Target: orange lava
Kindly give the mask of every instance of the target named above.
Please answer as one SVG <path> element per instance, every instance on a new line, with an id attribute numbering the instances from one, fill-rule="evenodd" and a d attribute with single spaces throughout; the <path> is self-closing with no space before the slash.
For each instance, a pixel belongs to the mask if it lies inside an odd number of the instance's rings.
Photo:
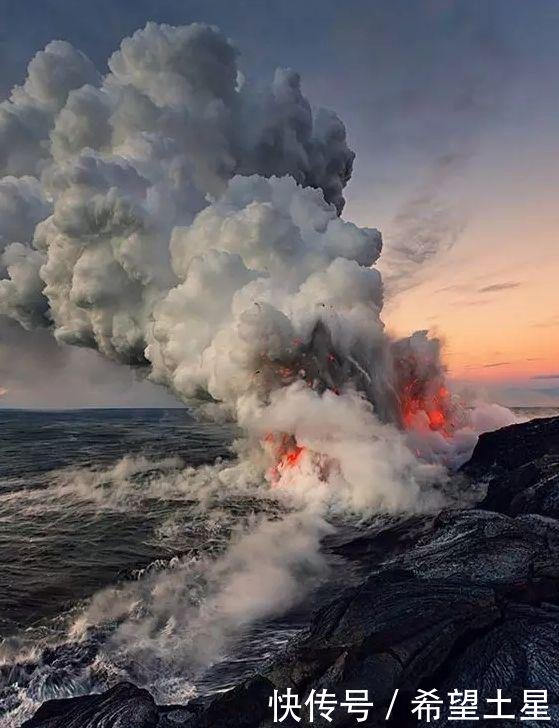
<path id="1" fill-rule="evenodd" d="M 412 381 L 404 390 L 400 398 L 402 417 L 403 423 L 406 429 L 411 429 L 418 426 L 419 419 L 417 415 L 424 413 L 427 419 L 429 428 L 434 431 L 438 431 L 447 437 L 452 434 L 453 426 L 451 418 L 451 405 L 448 390 L 442 385 L 433 393 L 420 386 L 417 381 Z"/>
<path id="2" fill-rule="evenodd" d="M 277 482 L 284 471 L 295 467 L 300 461 L 303 455 L 307 451 L 305 447 L 298 444 L 294 436 L 283 433 L 277 435 L 273 433 L 267 433 L 263 439 L 271 452 L 275 462 L 268 472 L 268 476 L 273 483 Z"/>
<path id="3" fill-rule="evenodd" d="M 284 464 L 289 467 L 294 467 L 300 459 L 303 452 L 305 448 L 297 445 L 296 444 L 293 448 L 286 453 L 283 459 Z"/>

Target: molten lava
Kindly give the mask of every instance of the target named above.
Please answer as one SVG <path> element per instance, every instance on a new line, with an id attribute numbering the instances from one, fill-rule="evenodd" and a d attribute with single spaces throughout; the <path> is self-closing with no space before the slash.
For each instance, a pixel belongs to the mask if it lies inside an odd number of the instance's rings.
<path id="1" fill-rule="evenodd" d="M 283 472 L 293 468 L 299 463 L 303 455 L 307 451 L 305 447 L 298 444 L 294 436 L 283 433 L 277 435 L 272 433 L 267 433 L 263 439 L 274 460 L 274 465 L 272 465 L 268 472 L 268 477 L 274 484 L 279 480 Z"/>
<path id="2" fill-rule="evenodd" d="M 452 398 L 445 384 L 446 372 L 439 358 L 439 344 L 423 335 L 415 338 L 412 346 L 407 339 L 395 343 L 392 350 L 394 378 L 386 406 L 385 420 L 415 433 L 424 434 L 436 432 L 449 440 L 460 427 L 463 408 L 456 397 Z M 281 361 L 272 359 L 262 352 L 255 373 L 260 379 L 264 390 L 290 386 L 299 381 L 303 382 L 319 396 L 341 395 L 353 387 L 359 390 L 367 378 L 373 390 L 372 394 L 365 386 L 364 394 L 371 394 L 374 407 L 374 389 L 365 369 L 349 355 L 346 362 L 342 354 L 336 351 L 323 325 L 317 325 L 310 342 L 303 345 L 299 339 L 293 339 L 294 348 Z M 337 467 L 336 461 L 324 453 L 309 450 L 298 442 L 294 435 L 286 432 L 270 432 L 263 437 L 263 446 L 272 464 L 267 471 L 268 481 L 273 485 L 294 480 L 292 476 L 284 479 L 292 470 L 297 475 L 303 467 L 321 480 L 326 480 Z M 417 456 L 422 457 L 420 449 L 416 449 Z"/>
<path id="3" fill-rule="evenodd" d="M 451 416 L 452 408 L 448 390 L 444 385 L 434 387 L 432 383 L 415 379 L 408 383 L 400 396 L 400 401 L 403 425 L 407 429 L 421 428 L 421 423 L 426 421 L 429 428 L 448 437 L 452 434 L 454 427 Z"/>

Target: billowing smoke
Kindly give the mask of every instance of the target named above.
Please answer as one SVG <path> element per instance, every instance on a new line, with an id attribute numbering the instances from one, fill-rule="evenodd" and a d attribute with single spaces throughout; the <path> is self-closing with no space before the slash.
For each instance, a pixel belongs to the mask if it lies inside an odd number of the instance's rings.
<path id="1" fill-rule="evenodd" d="M 346 505 L 394 509 L 411 506 L 433 473 L 408 449 L 404 429 L 421 422 L 446 440 L 464 425 L 445 385 L 438 344 L 420 333 L 395 344 L 386 334 L 380 317 L 384 290 L 379 272 L 373 267 L 381 252 L 381 233 L 342 220 L 343 190 L 350 177 L 354 155 L 347 145 L 344 125 L 333 112 L 311 108 L 295 71 L 278 69 L 268 87 L 253 85 L 238 69 L 236 49 L 216 27 L 197 24 L 178 28 L 150 23 L 125 40 L 108 61 L 109 73 L 103 78 L 84 55 L 65 42 L 53 41 L 29 63 L 27 79 L 0 106 L 0 166 L 0 225 L 1 255 L 0 312 L 28 329 L 47 328 L 60 343 L 92 348 L 114 361 L 135 367 L 210 417 L 235 419 L 248 433 L 249 445 L 269 462 L 268 477 L 271 482 L 283 480 L 293 464 L 310 469 L 318 482 L 338 482 L 337 493 L 347 492 Z"/>
<path id="2" fill-rule="evenodd" d="M 114 362 L 130 366 L 173 391 L 203 417 L 237 420 L 245 434 L 237 443 L 238 461 L 195 469 L 167 465 L 153 492 L 180 494 L 207 514 L 222 494 L 241 493 L 275 504 L 236 531 L 219 557 L 179 561 L 174 567 L 97 594 L 75 621 L 72 634 L 82 637 L 101 624 L 111 634 L 98 661 L 128 675 L 129 665 L 143 665 L 148 673 L 133 678 L 152 687 L 163 673 L 171 676 L 170 688 L 156 694 L 169 703 L 177 700 L 175 675 L 217 659 L 227 641 L 250 622 L 290 607 L 321 577 L 327 566 L 319 544 L 335 519 L 440 507 L 447 472 L 440 461 L 453 465 L 469 456 L 479 429 L 506 423 L 509 414 L 489 409 L 473 417 L 447 386 L 439 342 L 420 331 L 401 341 L 391 341 L 382 324 L 383 284 L 375 264 L 383 247 L 380 232 L 342 220 L 343 190 L 351 175 L 354 154 L 347 146 L 344 124 L 330 111 L 311 109 L 296 72 L 280 69 L 267 87 L 256 86 L 238 70 L 236 50 L 217 28 L 197 24 L 178 28 L 150 23 L 131 37 L 108 59 L 109 73 L 103 78 L 85 56 L 64 42 L 52 42 L 30 62 L 27 80 L 0 105 L 0 312 L 28 330 L 39 329 L 41 341 L 49 331 L 59 343 L 94 349 Z M 107 494 L 106 482 L 116 483 L 116 497 L 127 493 L 134 470 L 147 471 L 152 465 L 126 461 L 108 474 L 68 474 L 61 480 L 64 500 Z"/>

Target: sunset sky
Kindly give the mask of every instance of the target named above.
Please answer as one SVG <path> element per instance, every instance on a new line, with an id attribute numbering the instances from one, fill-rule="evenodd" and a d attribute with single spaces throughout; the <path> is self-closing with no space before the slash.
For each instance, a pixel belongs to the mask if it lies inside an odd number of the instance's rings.
<path id="1" fill-rule="evenodd" d="M 301 72 L 304 91 L 314 104 L 334 108 L 346 124 L 349 142 L 356 153 L 354 175 L 346 191 L 345 218 L 382 230 L 386 244 L 381 267 L 386 276 L 385 323 L 397 336 L 423 327 L 439 334 L 445 342 L 445 356 L 452 378 L 508 405 L 559 405 L 559 82 L 559 3 L 554 0 L 336 0 L 203 0 L 91 0 L 87 5 L 73 0 L 29 0 L 25 3 L 0 0 L 0 89 L 3 95 L 24 77 L 26 61 L 52 38 L 67 39 L 90 56 L 103 71 L 106 58 L 123 37 L 150 20 L 175 24 L 202 21 L 218 24 L 241 50 L 240 67 L 255 78 L 268 79 L 276 66 L 289 66 Z M 155 405 L 172 403 L 170 396 L 85 352 L 54 352 L 44 343 L 53 365 L 39 377 L 33 348 L 10 328 L 0 344 L 0 401 L 9 406 Z"/>
<path id="2" fill-rule="evenodd" d="M 559 399 L 559 261 L 557 233 L 559 220 L 556 193 L 559 178 L 551 158 L 539 153 L 535 142 L 528 161 L 521 152 L 516 159 L 505 158 L 509 152 L 503 143 L 500 159 L 496 154 L 494 139 L 491 155 L 480 152 L 461 173 L 455 205 L 463 204 L 468 211 L 463 230 L 450 250 L 445 251 L 418 273 L 416 285 L 388 299 L 384 320 L 398 333 L 423 326 L 439 333 L 445 342 L 445 357 L 453 378 L 474 382 L 501 400 L 513 404 L 545 404 Z M 504 176 L 498 180 L 496 171 L 486 169 L 489 157 Z M 367 217 L 365 211 L 357 211 L 356 215 Z"/>

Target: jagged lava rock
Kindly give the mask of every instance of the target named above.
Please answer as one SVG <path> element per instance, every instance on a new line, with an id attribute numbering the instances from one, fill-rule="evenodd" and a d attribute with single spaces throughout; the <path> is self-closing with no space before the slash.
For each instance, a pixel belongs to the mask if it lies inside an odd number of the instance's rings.
<path id="1" fill-rule="evenodd" d="M 104 693 L 97 695 L 89 695 L 74 698 L 48 701 L 42 705 L 31 719 L 23 724 L 23 728 L 156 728 L 159 721 L 159 711 L 153 698 L 147 690 L 140 689 L 129 683 L 120 683 Z"/>
<path id="2" fill-rule="evenodd" d="M 518 425 L 513 425 L 480 437 L 471 459 L 461 470 L 470 477 L 488 480 L 487 496 L 480 504 L 479 508 L 515 515 L 523 513 L 534 513 L 559 518 L 559 417 L 534 420 Z"/>
<path id="3" fill-rule="evenodd" d="M 391 726 L 406 728 L 419 725 L 409 705 L 418 689 L 437 689 L 442 698 L 451 690 L 477 689 L 483 714 L 484 699 L 495 696 L 497 688 L 513 700 L 509 707 L 519 716 L 523 688 L 547 689 L 550 721 L 540 722 L 499 720 L 501 727 L 543 725 L 559 728 L 559 527 L 556 498 L 559 463 L 559 417 L 518 425 L 482 436 L 471 460 L 462 470 L 467 477 L 489 482 L 487 496 L 477 509 L 444 511 L 436 516 L 397 519 L 359 534 L 353 541 L 341 539 L 335 547 L 341 556 L 363 564 L 361 581 L 317 610 L 309 626 L 274 663 L 225 694 L 179 706 L 159 707 L 158 723 L 151 723 L 157 710 L 148 694 L 129 685 L 117 686 L 103 695 L 46 703 L 25 726 L 29 728 L 149 728 L 271 728 L 273 723 L 268 701 L 274 689 L 292 688 L 303 701 L 312 689 L 326 688 L 343 700 L 346 689 L 368 689 L 374 705 L 364 726 Z M 313 726 L 355 727 L 355 717 L 341 710 L 334 713 L 332 723 L 315 718 Z M 395 688 L 400 691 L 390 722 L 384 717 Z M 437 726 L 454 726 L 444 707 Z M 283 721 L 282 726 L 310 726 L 304 712 L 301 722 Z M 476 726 L 494 726 L 496 721 L 480 719 Z"/>

